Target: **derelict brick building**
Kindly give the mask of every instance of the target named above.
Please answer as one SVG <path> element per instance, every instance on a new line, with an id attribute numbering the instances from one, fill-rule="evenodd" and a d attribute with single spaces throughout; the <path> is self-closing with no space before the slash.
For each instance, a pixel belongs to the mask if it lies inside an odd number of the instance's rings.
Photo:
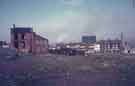
<path id="1" fill-rule="evenodd" d="M 47 39 L 36 34 L 33 30 L 33 28 L 27 27 L 15 27 L 15 24 L 12 29 L 11 27 L 11 48 L 13 48 L 17 50 L 19 52 L 25 53 L 36 54 L 44 54 L 48 53 L 48 49 L 49 45 L 48 43 L 48 39 Z"/>

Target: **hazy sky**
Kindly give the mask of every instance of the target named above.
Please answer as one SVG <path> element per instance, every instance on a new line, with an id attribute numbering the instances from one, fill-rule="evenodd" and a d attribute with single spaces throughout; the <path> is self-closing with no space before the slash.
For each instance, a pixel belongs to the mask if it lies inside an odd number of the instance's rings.
<path id="1" fill-rule="evenodd" d="M 132 0 L 0 0 L 0 40 L 9 40 L 10 36 L 9 34 L 10 30 L 9 28 L 12 27 L 12 24 L 16 24 L 16 26 L 22 26 L 33 27 L 34 31 L 43 36 L 48 38 L 51 42 L 58 42 L 65 41 L 63 42 L 70 41 L 79 41 L 81 36 L 86 34 L 93 35 L 97 35 L 97 39 L 102 39 L 119 37 L 120 33 L 124 32 L 126 39 L 133 39 L 135 35 L 135 8 L 133 8 L 133 5 Z"/>

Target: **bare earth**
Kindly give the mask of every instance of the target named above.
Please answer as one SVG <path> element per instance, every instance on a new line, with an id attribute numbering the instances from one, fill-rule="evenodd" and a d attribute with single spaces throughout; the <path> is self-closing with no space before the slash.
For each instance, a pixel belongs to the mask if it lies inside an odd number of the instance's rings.
<path id="1" fill-rule="evenodd" d="M 135 56 L 121 55 L 93 55 L 85 57 L 83 56 L 61 56 L 51 55 L 49 56 L 31 56 L 19 57 L 19 58 L 15 60 L 1 61 L 0 66 L 0 86 L 135 86 Z"/>

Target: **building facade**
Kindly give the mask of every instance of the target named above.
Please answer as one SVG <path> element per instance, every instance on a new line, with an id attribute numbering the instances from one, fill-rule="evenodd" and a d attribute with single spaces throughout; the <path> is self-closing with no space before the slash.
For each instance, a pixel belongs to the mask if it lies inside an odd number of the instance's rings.
<path id="1" fill-rule="evenodd" d="M 92 44 L 88 43 L 69 43 L 65 45 L 67 46 L 65 47 L 69 48 L 82 50 L 87 51 L 92 51 L 93 53 L 98 52 L 100 52 L 100 45 L 97 43 L 90 43 Z"/>
<path id="2" fill-rule="evenodd" d="M 82 42 L 85 43 L 96 43 L 96 36 L 82 36 Z"/>
<path id="3" fill-rule="evenodd" d="M 41 36 L 36 34 L 35 32 L 34 34 L 34 42 L 33 43 L 34 47 L 33 45 L 34 50 L 33 53 L 37 54 L 41 53 L 40 54 L 48 53 L 49 46 L 48 41 L 49 40 Z"/>
<path id="4" fill-rule="evenodd" d="M 47 53 L 48 47 L 48 39 L 46 39 L 38 35 L 34 32 L 33 33 L 33 29 L 28 27 L 15 27 L 15 24 L 12 29 L 11 27 L 11 48 L 16 49 L 17 52 L 27 53 L 36 54 Z M 41 51 L 38 51 L 39 47 L 40 47 L 44 48 L 39 50 Z M 41 43 L 37 44 L 38 40 L 39 42 Z M 43 44 L 44 43 L 46 44 Z"/>
<path id="5" fill-rule="evenodd" d="M 76 42 L 72 43 L 68 43 L 62 44 L 57 44 L 55 49 L 68 49 L 76 51 L 76 55 L 87 55 L 91 54 L 100 53 L 100 44 L 96 43 L 90 43 L 92 44 L 88 43 Z"/>
<path id="6" fill-rule="evenodd" d="M 118 53 L 116 54 L 121 53 L 122 53 L 123 49 L 122 42 L 121 40 L 102 40 L 99 42 L 100 44 L 101 53 L 113 53 L 111 54 Z"/>

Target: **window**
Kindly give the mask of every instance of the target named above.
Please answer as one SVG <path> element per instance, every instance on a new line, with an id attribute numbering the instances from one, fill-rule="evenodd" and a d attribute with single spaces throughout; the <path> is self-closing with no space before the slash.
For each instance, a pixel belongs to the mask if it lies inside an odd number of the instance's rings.
<path id="1" fill-rule="evenodd" d="M 14 42 L 14 47 L 17 48 L 18 48 L 18 42 Z"/>
<path id="2" fill-rule="evenodd" d="M 24 32 L 21 36 L 21 39 L 24 40 L 25 36 Z"/>
<path id="3" fill-rule="evenodd" d="M 24 48 L 25 48 L 25 42 L 23 42 L 25 41 L 21 42 L 21 47 Z"/>
<path id="4" fill-rule="evenodd" d="M 14 35 L 14 39 L 17 40 L 18 40 L 18 36 L 16 32 Z"/>

